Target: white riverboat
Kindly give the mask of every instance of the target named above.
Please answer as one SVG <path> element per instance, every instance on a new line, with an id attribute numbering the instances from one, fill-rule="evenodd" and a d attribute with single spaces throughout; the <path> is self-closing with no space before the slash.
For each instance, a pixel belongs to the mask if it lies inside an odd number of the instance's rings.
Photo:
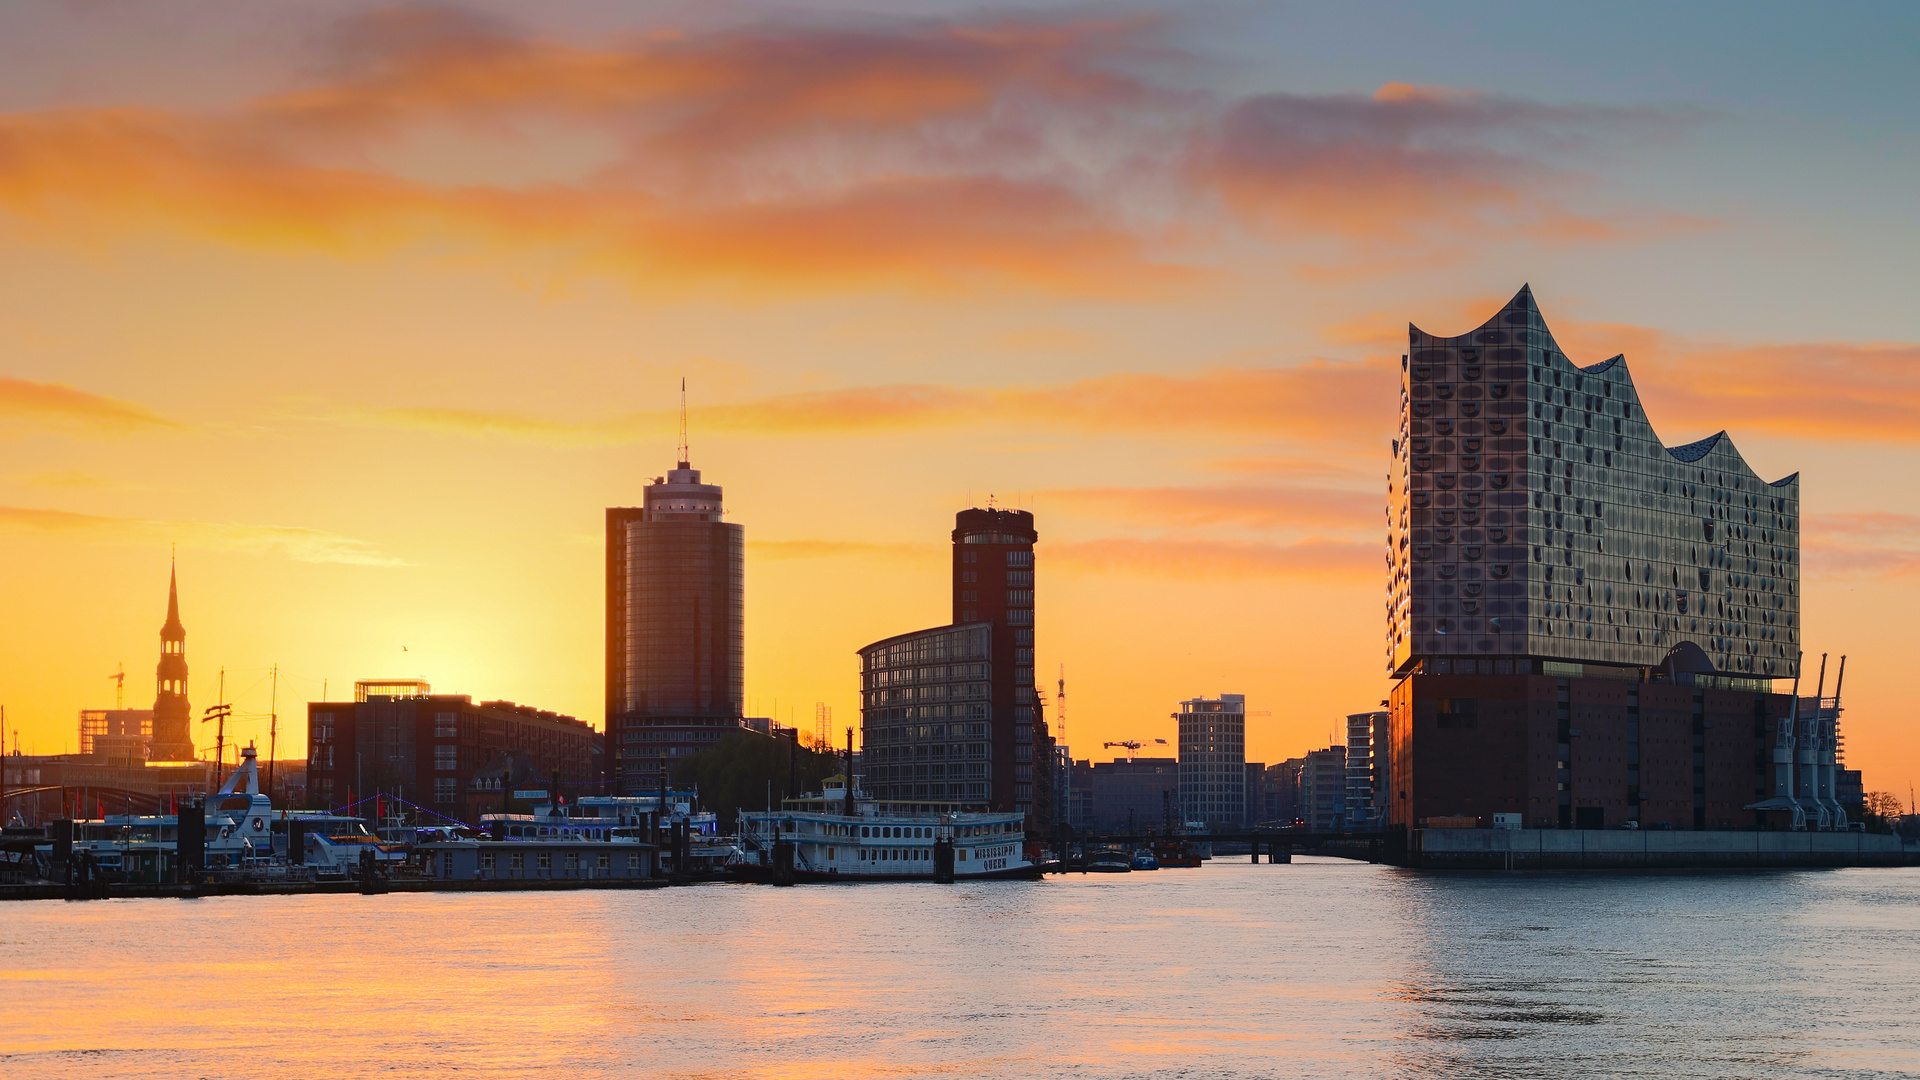
<path id="1" fill-rule="evenodd" d="M 774 880 L 777 843 L 791 842 L 794 882 L 934 880 L 943 844 L 951 850 L 953 880 L 1035 877 L 1042 869 L 1027 857 L 1023 814 L 1016 812 L 970 811 L 924 803 L 910 804 L 881 803 L 868 799 L 857 789 L 849 801 L 845 777 L 828 777 L 821 792 L 783 800 L 780 810 L 739 812 L 741 859 L 728 868 L 743 880 Z"/>

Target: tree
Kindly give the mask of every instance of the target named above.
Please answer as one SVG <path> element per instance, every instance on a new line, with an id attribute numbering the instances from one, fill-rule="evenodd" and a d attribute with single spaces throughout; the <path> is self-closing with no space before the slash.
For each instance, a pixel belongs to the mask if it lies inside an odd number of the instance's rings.
<path id="1" fill-rule="evenodd" d="M 1863 808 L 1865 813 L 1890 820 L 1900 817 L 1905 807 L 1897 795 L 1890 792 L 1869 792 L 1864 795 Z"/>
<path id="2" fill-rule="evenodd" d="M 735 731 L 727 733 L 718 743 L 682 760 L 673 771 L 673 783 L 678 787 L 697 787 L 704 807 L 717 813 L 722 832 L 735 832 L 737 810 L 777 808 L 782 798 L 820 789 L 823 778 L 842 772 L 844 762 L 838 756 L 799 747 L 788 737 L 770 737 L 751 731 Z M 789 788 L 790 761 L 793 787 Z"/>

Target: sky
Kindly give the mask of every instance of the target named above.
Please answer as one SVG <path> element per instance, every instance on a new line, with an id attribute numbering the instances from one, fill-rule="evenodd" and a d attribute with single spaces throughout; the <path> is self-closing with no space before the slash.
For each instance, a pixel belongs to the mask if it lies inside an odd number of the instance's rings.
<path id="1" fill-rule="evenodd" d="M 170 554 L 176 551 L 196 714 L 224 683 L 241 738 L 304 746 L 303 701 L 344 697 L 359 677 L 422 677 L 443 691 L 602 719 L 602 516 L 673 464 L 680 378 L 687 379 L 692 457 L 746 533 L 749 711 L 811 726 L 818 703 L 857 726 L 857 647 L 948 620 L 946 539 L 956 510 L 989 501 L 1037 514 L 1038 668 L 1067 682 L 1064 737 L 1077 757 L 1123 755 L 1103 743 L 1168 738 L 1182 698 L 1247 694 L 1249 759 L 1273 762 L 1340 739 L 1345 717 L 1385 698 L 1385 482 L 1407 324 L 1446 336 L 1472 329 L 1526 282 L 1576 363 L 1624 353 L 1657 432 L 1672 446 L 1725 429 L 1763 479 L 1803 475 L 1806 648 L 1847 655 L 1845 753 L 1873 791 L 1920 783 L 1920 749 L 1900 658 L 1920 585 L 1920 307 L 1913 303 L 1920 236 L 1920 11 L 1905 5 L 1180 4 L 1166 6 L 235 3 L 13 3 L 0 9 L 0 685 L 9 750 L 73 750 L 79 709 L 110 707 L 122 664 L 129 707 L 151 704 Z"/>

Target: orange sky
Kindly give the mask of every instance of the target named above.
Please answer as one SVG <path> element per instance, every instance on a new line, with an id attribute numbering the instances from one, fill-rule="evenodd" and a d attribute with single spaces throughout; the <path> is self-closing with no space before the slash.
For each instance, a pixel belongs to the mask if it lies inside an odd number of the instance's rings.
<path id="1" fill-rule="evenodd" d="M 1084 757 L 1112 739 L 1171 737 L 1174 703 L 1193 694 L 1247 693 L 1250 757 L 1273 762 L 1325 743 L 1344 717 L 1382 699 L 1384 482 L 1405 324 L 1461 333 L 1527 281 L 1576 361 L 1625 353 L 1657 429 L 1673 445 L 1726 428 L 1764 478 L 1804 473 L 1807 647 L 1849 653 L 1847 754 L 1872 789 L 1905 789 L 1920 773 L 1899 658 L 1920 569 L 1913 494 L 1920 416 L 1920 316 L 1895 296 L 1916 214 L 1899 166 L 1914 139 L 1892 126 L 1810 192 L 1749 167 L 1773 137 L 1819 130 L 1846 100 L 1727 99 L 1711 79 L 1636 98 L 1605 78 L 1548 90 L 1524 68 L 1496 76 L 1466 48 L 1447 68 L 1403 39 L 1343 68 L 1306 61 L 1340 29 L 1152 14 L 928 15 L 911 21 L 828 12 L 668 9 L 647 17 L 586 2 L 555 7 L 540 25 L 484 9 L 208 6 L 107 26 L 83 8 L 21 9 L 1 19 L 0 180 L 0 702 L 26 750 L 72 748 L 78 708 L 112 705 L 111 672 L 127 665 L 129 705 L 150 704 L 170 545 L 177 543 L 196 712 L 224 665 L 246 736 L 265 740 L 269 665 L 281 666 L 282 747 L 304 745 L 299 703 L 371 676 L 425 676 L 440 691 L 506 698 L 601 720 L 601 516 L 671 464 L 677 379 L 691 382 L 693 458 L 748 533 L 748 689 L 754 711 L 810 721 L 816 701 L 856 722 L 855 647 L 947 618 L 944 545 L 954 510 L 994 498 L 1038 516 L 1040 670 L 1068 672 L 1067 741 Z M 1659 61 L 1626 51 L 1616 75 Z"/>

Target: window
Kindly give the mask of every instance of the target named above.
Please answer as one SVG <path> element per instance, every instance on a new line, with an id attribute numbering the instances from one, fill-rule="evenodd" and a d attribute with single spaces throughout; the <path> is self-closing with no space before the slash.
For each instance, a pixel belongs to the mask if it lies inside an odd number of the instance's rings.
<path id="1" fill-rule="evenodd" d="M 551 870 L 552 858 L 551 853 L 543 852 L 537 855 L 537 867 L 541 870 Z"/>
<path id="2" fill-rule="evenodd" d="M 490 871 L 495 869 L 496 861 L 496 853 L 492 852 L 482 852 L 479 857 L 479 864 L 482 869 Z"/>
<path id="3" fill-rule="evenodd" d="M 641 869 L 641 856 L 637 853 L 632 853 L 627 856 L 627 868 L 631 871 L 636 871 Z"/>
<path id="4" fill-rule="evenodd" d="M 458 780 L 454 777 L 435 777 L 434 782 L 434 799 L 437 804 L 451 804 L 457 801 L 457 792 Z"/>
<path id="5" fill-rule="evenodd" d="M 509 861 L 509 866 L 512 871 L 517 872 L 521 871 L 524 867 L 524 853 L 515 852 L 510 854 Z"/>
<path id="6" fill-rule="evenodd" d="M 454 712 L 436 712 L 434 736 L 439 738 L 458 737 L 458 714 Z"/>
<path id="7" fill-rule="evenodd" d="M 459 749 L 457 745 L 435 745 L 434 750 L 434 768 L 439 771 L 455 771 L 458 767 L 458 755 Z"/>

